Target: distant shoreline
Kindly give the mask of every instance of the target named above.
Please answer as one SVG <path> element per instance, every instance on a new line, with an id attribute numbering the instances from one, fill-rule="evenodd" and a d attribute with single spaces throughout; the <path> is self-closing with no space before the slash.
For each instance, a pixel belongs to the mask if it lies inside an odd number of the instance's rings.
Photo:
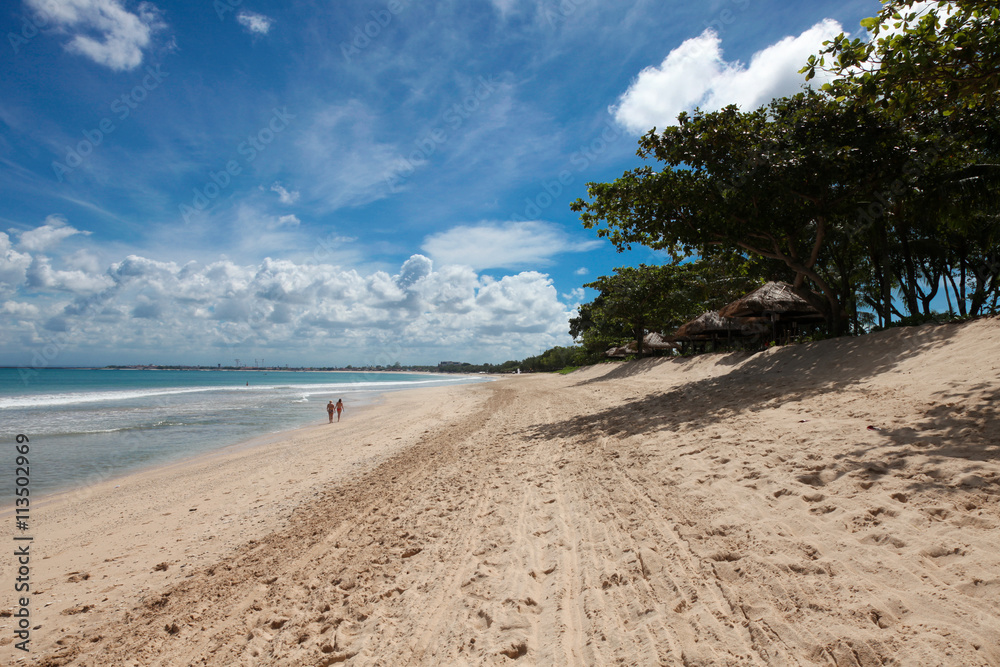
<path id="1" fill-rule="evenodd" d="M 245 372 L 304 372 L 327 373 L 402 374 L 435 374 L 456 376 L 486 374 L 499 375 L 511 373 L 478 373 L 442 371 L 431 366 L 426 370 L 410 368 L 395 369 L 339 368 L 294 367 L 283 368 L 275 367 L 259 368 L 216 367 L 206 366 L 50 366 L 43 368 L 32 368 L 28 366 L 20 366 L 0 365 L 0 370 L 6 369 L 10 370 L 29 369 L 33 371 L 56 370 L 119 370 L 123 371 L 138 370 L 161 371 L 216 371 Z"/>

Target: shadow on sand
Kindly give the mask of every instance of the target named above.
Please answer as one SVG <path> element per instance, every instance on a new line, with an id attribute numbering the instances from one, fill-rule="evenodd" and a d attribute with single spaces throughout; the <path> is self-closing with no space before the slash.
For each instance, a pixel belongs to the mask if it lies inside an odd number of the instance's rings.
<path id="1" fill-rule="evenodd" d="M 922 457 L 921 472 L 930 479 L 912 482 L 908 487 L 915 491 L 932 489 L 947 492 L 992 488 L 992 493 L 1000 492 L 995 485 L 1000 483 L 995 474 L 984 477 L 982 463 L 1000 461 L 1000 388 L 984 384 L 958 389 L 955 383 L 950 383 L 950 388 L 936 393 L 937 403 L 924 411 L 921 417 L 908 427 L 884 430 L 882 434 L 886 440 L 882 445 L 860 447 L 837 458 L 849 467 L 865 467 L 864 460 L 889 452 L 891 460 L 886 461 L 884 468 L 898 470 L 911 469 L 910 458 Z M 960 469 L 960 477 L 942 475 L 937 468 L 949 459 L 961 459 L 969 462 Z"/>
<path id="2" fill-rule="evenodd" d="M 706 426 L 720 419 L 769 408 L 839 390 L 887 372 L 913 356 L 947 344 L 969 323 L 896 329 L 859 338 L 845 338 L 774 349 L 748 357 L 744 352 L 716 356 L 716 363 L 733 367 L 723 374 L 682 384 L 668 391 L 652 393 L 624 405 L 550 424 L 538 424 L 524 434 L 533 439 L 573 437 L 585 432 L 592 435 L 622 437 Z M 1000 390 L 995 386 L 961 387 L 954 384 L 938 393 L 940 403 L 931 408 L 912 427 L 882 432 L 888 442 L 878 447 L 861 448 L 841 457 L 847 469 L 872 468 L 864 459 L 880 447 L 905 444 L 914 455 L 965 458 L 975 461 L 1000 459 L 997 406 L 1000 402 Z M 696 360 L 688 359 L 646 359 L 625 364 L 601 376 L 579 382 L 576 386 L 626 379 L 665 364 L 677 365 L 679 371 Z M 888 471 L 877 466 L 869 471 L 876 476 Z"/>

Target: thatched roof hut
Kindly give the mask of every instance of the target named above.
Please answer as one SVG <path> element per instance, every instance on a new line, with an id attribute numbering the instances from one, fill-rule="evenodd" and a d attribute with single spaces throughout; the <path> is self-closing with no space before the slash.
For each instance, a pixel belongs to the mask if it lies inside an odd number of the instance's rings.
<path id="1" fill-rule="evenodd" d="M 721 316 L 718 312 L 712 311 L 707 311 L 695 319 L 681 326 L 676 332 L 676 336 L 681 337 L 687 337 L 704 335 L 716 333 L 723 333 L 738 329 L 736 323 L 729 319 Z"/>
<path id="2" fill-rule="evenodd" d="M 645 350 L 666 350 L 673 349 L 676 347 L 675 343 L 659 333 L 652 332 L 646 334 L 643 339 L 643 346 Z M 634 343 L 630 344 L 634 346 Z"/>
<path id="3" fill-rule="evenodd" d="M 659 333 L 652 332 L 646 334 L 643 339 L 643 352 L 670 350 L 674 349 L 678 346 L 671 340 Z M 627 345 L 618 347 L 612 347 L 605 352 L 605 356 L 611 358 L 622 358 L 628 355 L 638 353 L 637 346 L 635 341 L 631 341 Z"/>
<path id="4" fill-rule="evenodd" d="M 745 317 L 725 317 L 714 311 L 708 311 L 697 318 L 681 326 L 676 333 L 676 338 L 708 337 L 721 334 L 741 336 L 751 336 L 766 332 L 771 328 L 769 323 L 765 318 Z"/>
<path id="5" fill-rule="evenodd" d="M 793 291 L 792 286 L 786 283 L 772 281 L 722 308 L 719 312 L 723 317 L 745 317 L 777 314 L 785 318 L 822 318 L 821 313 L 806 300 Z"/>

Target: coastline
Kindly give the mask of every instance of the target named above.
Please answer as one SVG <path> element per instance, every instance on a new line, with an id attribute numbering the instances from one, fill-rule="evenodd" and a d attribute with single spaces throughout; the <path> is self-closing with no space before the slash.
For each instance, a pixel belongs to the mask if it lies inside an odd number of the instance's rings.
<path id="1" fill-rule="evenodd" d="M 42 493 L 32 497 L 32 507 L 39 509 L 55 504 L 67 504 L 118 488 L 122 482 L 134 482 L 141 478 L 154 478 L 188 468 L 197 469 L 237 455 L 241 452 L 248 452 L 290 439 L 309 436 L 310 432 L 330 424 L 318 421 L 316 423 L 263 434 L 203 452 L 191 454 L 181 454 L 180 458 L 164 461 L 155 461 L 141 467 L 128 469 L 90 484 L 84 484 Z M 381 403 L 381 394 L 374 401 L 357 406 L 352 406 L 352 413 L 362 414 L 365 410 Z M 15 511 L 13 506 L 2 505 L 0 509 L 0 521 L 9 520 Z M 421 391 L 419 388 L 405 391 Z"/>
<path id="2" fill-rule="evenodd" d="M 585 368 L 568 375 L 526 374 L 498 382 L 396 392 L 341 428 L 325 425 L 273 443 L 97 492 L 86 503 L 46 509 L 36 540 L 39 591 L 33 591 L 34 665 L 249 665 L 500 664 L 523 658 L 525 664 L 886 664 L 997 664 L 1000 660 L 1000 557 L 994 549 L 1000 516 L 1000 361 L 1000 319 L 958 325 L 926 326 L 740 354 L 658 359 Z M 10 650 L 10 616 L 0 619 L 0 653 Z"/>
<path id="3" fill-rule="evenodd" d="M 401 390 L 380 394 L 380 400 L 345 414 L 341 423 L 322 423 L 263 436 L 172 463 L 157 465 L 82 488 L 45 495 L 32 502 L 32 548 L 37 557 L 32 586 L 35 647 L 50 646 L 64 636 L 62 625 L 74 625 L 80 634 L 111 621 L 154 589 L 180 583 L 194 571 L 284 527 L 299 506 L 316 499 L 323 490 L 371 470 L 416 440 L 423 426 L 449 418 L 440 407 L 446 405 L 460 415 L 480 404 L 476 389 L 492 383 Z M 0 654 L 10 652 L 12 642 L 11 619 L 0 617 Z M 3 559 L 0 577 L 12 577 L 9 559 Z M 0 514 L 10 525 L 13 508 Z M 410 424 L 397 422 L 402 417 L 413 418 Z"/>
<path id="4" fill-rule="evenodd" d="M 370 374 L 327 372 L 297 375 L 299 385 L 287 375 L 272 374 L 258 376 L 272 383 L 249 381 L 254 387 L 219 385 L 218 373 L 204 386 L 183 378 L 184 372 L 170 371 L 166 384 L 141 380 L 137 383 L 95 385 L 90 370 L 83 381 L 71 381 L 64 386 L 35 388 L 35 393 L 12 394 L 3 400 L 4 432 L 12 441 L 16 433 L 24 433 L 31 439 L 32 497 L 42 498 L 162 466 L 167 466 L 261 438 L 268 438 L 321 422 L 326 413 L 317 399 L 342 396 L 352 411 L 379 400 L 382 394 L 401 390 L 483 381 L 475 376 L 443 377 L 408 374 Z M 11 511 L 15 502 L 13 494 L 0 499 L 0 518 Z M 13 475 L 12 460 L 0 466 L 0 473 Z M 60 406 L 42 410 L 39 405 Z M 340 385 L 342 376 L 350 379 Z"/>

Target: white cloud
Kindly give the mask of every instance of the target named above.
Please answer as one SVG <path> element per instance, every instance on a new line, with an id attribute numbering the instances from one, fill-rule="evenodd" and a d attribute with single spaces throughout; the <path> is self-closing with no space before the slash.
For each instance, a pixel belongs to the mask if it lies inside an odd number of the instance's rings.
<path id="1" fill-rule="evenodd" d="M 30 251 L 44 251 L 73 235 L 80 234 L 88 235 L 92 232 L 78 230 L 68 225 L 66 219 L 57 215 L 50 215 L 45 220 L 43 225 L 35 229 L 23 231 L 15 230 L 9 230 L 13 233 L 18 235 L 19 245 L 22 249 Z"/>
<path id="2" fill-rule="evenodd" d="M 31 263 L 31 255 L 27 253 L 21 253 L 13 250 L 8 235 L 0 231 L 0 294 L 11 290 L 24 281 L 27 269 Z"/>
<path id="3" fill-rule="evenodd" d="M 526 221 L 501 223 L 485 222 L 475 226 L 460 226 L 429 236 L 421 247 L 436 260 L 445 264 L 467 265 L 475 269 L 496 268 L 506 268 L 544 264 L 559 253 L 587 251 L 601 244 L 596 241 L 574 241 L 557 225 L 541 221 Z"/>
<path id="4" fill-rule="evenodd" d="M 0 307 L 0 312 L 18 318 L 28 318 L 37 317 L 40 312 L 38 307 L 33 304 L 13 301 L 5 301 Z"/>
<path id="5" fill-rule="evenodd" d="M 164 26 L 158 9 L 150 2 L 139 2 L 134 13 L 125 9 L 119 0 L 25 0 L 26 5 L 35 13 L 43 16 L 71 37 L 65 47 L 115 71 L 124 71 L 134 69 L 142 63 L 144 50 L 150 45 L 153 33 Z"/>
<path id="6" fill-rule="evenodd" d="M 633 133 L 643 133 L 652 128 L 674 125 L 679 112 L 699 107 L 707 111 L 717 110 L 734 103 L 746 111 L 756 108 L 775 98 L 799 92 L 806 80 L 799 72 L 809 56 L 819 52 L 825 40 L 831 39 L 842 32 L 840 24 L 832 19 L 826 19 L 796 37 L 787 37 L 754 54 L 748 64 L 724 61 L 719 35 L 709 29 L 696 38 L 689 39 L 669 53 L 661 65 L 644 69 L 611 110 L 617 122 Z M 817 86 L 831 79 L 830 75 L 818 71 L 814 81 Z"/>
<path id="7" fill-rule="evenodd" d="M 42 256 L 36 256 L 26 271 L 26 282 L 27 286 L 36 290 L 68 292 L 78 294 L 92 294 L 110 287 L 113 283 L 110 277 L 103 275 L 96 275 L 78 270 L 63 271 L 52 269 L 49 258 Z"/>
<path id="8" fill-rule="evenodd" d="M 65 263 L 69 268 L 81 270 L 90 273 L 97 273 L 101 272 L 100 261 L 98 257 L 89 251 L 81 249 L 64 258 Z"/>
<path id="9" fill-rule="evenodd" d="M 589 273 L 589 269 L 585 267 L 580 267 L 573 273 L 576 275 L 581 276 L 588 275 Z"/>
<path id="10" fill-rule="evenodd" d="M 277 227 L 295 227 L 299 226 L 301 222 L 297 216 L 291 214 L 278 217 Z"/>
<path id="11" fill-rule="evenodd" d="M 270 30 L 273 24 L 272 19 L 264 15 L 244 10 L 237 15 L 237 21 L 249 32 L 253 34 L 266 35 Z"/>
<path id="12" fill-rule="evenodd" d="M 452 352 L 472 355 L 478 360 L 518 358 L 556 344 L 567 344 L 570 309 L 560 300 L 549 276 L 531 271 L 495 279 L 479 275 L 468 266 L 437 266 L 426 256 L 415 255 L 406 261 L 395 276 L 381 270 L 365 274 L 328 265 L 267 259 L 257 265 L 240 265 L 224 259 L 210 264 L 161 262 L 131 254 L 98 276 L 52 269 L 47 258 L 35 258 L 28 271 L 30 286 L 52 292 L 72 288 L 77 297 L 55 310 L 31 309 L 32 304 L 7 301 L 0 311 L 19 314 L 40 335 L 46 330 L 72 331 L 75 344 L 102 350 L 141 349 L 170 354 L 190 354 L 192 341 L 198 341 L 200 350 L 237 345 L 279 350 L 289 358 L 320 360 L 337 354 L 346 364 L 371 361 L 390 338 L 399 342 L 402 360 L 427 362 Z M 0 336 L 15 329 L 10 319 L 0 321 Z"/>
<path id="13" fill-rule="evenodd" d="M 357 100 L 351 100 L 343 104 L 330 106 L 316 113 L 303 131 L 297 144 L 302 168 L 309 172 L 313 184 L 311 196 L 326 203 L 331 209 L 368 203 L 388 196 L 399 181 L 413 172 L 420 162 L 407 159 L 395 145 L 385 143 L 375 139 L 374 130 L 378 123 L 378 113 Z"/>
<path id="14" fill-rule="evenodd" d="M 270 187 L 271 191 L 278 193 L 280 202 L 286 204 L 294 204 L 299 198 L 301 194 L 297 191 L 289 191 L 280 184 L 276 182 Z"/>

